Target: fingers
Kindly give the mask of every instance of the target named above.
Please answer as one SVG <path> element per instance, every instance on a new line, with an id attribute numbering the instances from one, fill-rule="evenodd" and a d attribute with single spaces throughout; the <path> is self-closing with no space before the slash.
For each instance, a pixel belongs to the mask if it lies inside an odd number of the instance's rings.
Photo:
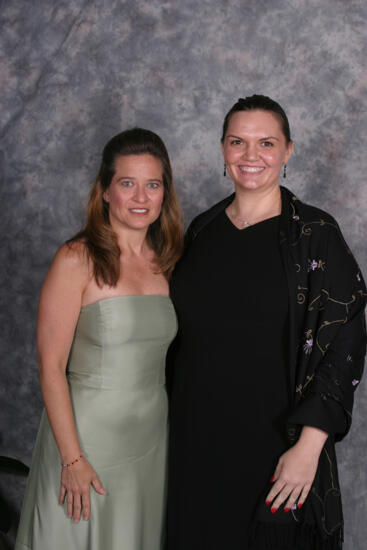
<path id="1" fill-rule="evenodd" d="M 282 468 L 282 465 L 281 460 L 279 460 L 274 473 L 270 480 L 270 482 L 274 482 L 277 481 L 280 476 Z"/>
<path id="2" fill-rule="evenodd" d="M 81 495 L 79 494 L 74 494 L 73 503 L 73 520 L 76 524 L 77 523 L 80 521 L 81 513 Z"/>
<path id="3" fill-rule="evenodd" d="M 92 480 L 92 485 L 95 491 L 98 493 L 103 495 L 106 494 L 106 491 L 103 486 L 101 482 L 96 475 Z"/>
<path id="4" fill-rule="evenodd" d="M 287 513 L 296 508 L 296 503 L 302 491 L 302 488 L 297 487 L 299 488 L 296 488 L 291 492 L 287 501 L 285 504 L 283 509 L 285 513 Z"/>
<path id="5" fill-rule="evenodd" d="M 284 510 L 287 514 L 289 512 L 296 501 L 302 489 L 300 486 L 294 487 L 287 485 L 275 499 L 272 505 L 272 509 L 278 510 L 284 503 Z"/>
<path id="6" fill-rule="evenodd" d="M 269 494 L 267 500 L 267 505 L 271 505 L 271 512 L 274 513 L 284 504 L 284 512 L 287 513 L 296 507 L 299 509 L 301 508 L 305 501 L 311 488 L 311 484 L 306 484 L 304 487 L 300 486 L 285 485 L 277 495 L 274 498 L 272 494 L 273 489 Z"/>
<path id="7" fill-rule="evenodd" d="M 90 491 L 88 490 L 89 491 L 83 493 L 82 496 L 82 502 L 83 516 L 83 520 L 89 520 L 90 516 L 90 508 L 91 510 L 90 502 Z"/>
<path id="8" fill-rule="evenodd" d="M 273 503 L 274 500 L 277 496 L 283 490 L 286 485 L 286 483 L 280 479 L 279 478 L 276 482 L 275 479 L 275 473 L 272 479 L 273 479 L 274 484 L 271 489 L 266 498 L 266 505 L 269 506 Z M 273 505 L 272 508 L 273 510 Z"/>
<path id="9" fill-rule="evenodd" d="M 287 500 L 293 489 L 293 487 L 289 485 L 283 484 L 285 483 L 280 481 L 275 483 L 267 498 L 267 503 L 271 504 L 271 513 L 275 513 L 281 505 L 281 504 Z"/>
<path id="10" fill-rule="evenodd" d="M 67 491 L 66 496 L 67 510 L 67 514 L 68 518 L 72 518 L 73 512 L 73 495 L 71 491 Z"/>
<path id="11" fill-rule="evenodd" d="M 64 502 L 66 493 L 66 489 L 62 484 L 60 487 L 59 499 L 59 503 L 61 506 Z"/>
<path id="12" fill-rule="evenodd" d="M 298 499 L 297 507 L 300 509 L 303 505 L 309 493 L 312 486 L 311 484 L 306 484 L 308 485 L 305 485 Z"/>
<path id="13" fill-rule="evenodd" d="M 66 496 L 67 510 L 67 514 L 70 519 L 72 518 L 75 523 L 79 522 L 81 518 L 81 514 L 83 509 L 83 519 L 89 519 L 90 513 L 90 506 L 89 489 L 87 493 L 86 491 L 82 496 L 80 493 L 74 493 L 71 491 L 67 491 Z"/>

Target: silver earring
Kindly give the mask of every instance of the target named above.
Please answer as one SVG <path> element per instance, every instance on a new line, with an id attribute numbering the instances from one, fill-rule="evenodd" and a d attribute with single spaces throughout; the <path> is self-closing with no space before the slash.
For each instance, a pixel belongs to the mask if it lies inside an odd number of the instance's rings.
<path id="1" fill-rule="evenodd" d="M 224 169 L 223 176 L 225 177 L 227 172 L 226 171 L 226 164 L 224 161 Z"/>
<path id="2" fill-rule="evenodd" d="M 286 164 L 284 165 L 283 178 L 286 178 Z"/>

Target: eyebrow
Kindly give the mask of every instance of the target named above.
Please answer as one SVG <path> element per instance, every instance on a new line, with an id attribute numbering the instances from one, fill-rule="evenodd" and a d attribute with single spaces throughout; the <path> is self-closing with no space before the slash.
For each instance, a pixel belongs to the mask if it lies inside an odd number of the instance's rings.
<path id="1" fill-rule="evenodd" d="M 119 176 L 117 180 L 118 181 L 125 179 L 135 180 L 137 178 L 130 176 Z M 151 178 L 153 179 L 149 179 L 146 181 L 153 182 L 158 182 L 162 183 L 162 180 L 160 179 Z"/>
<path id="2" fill-rule="evenodd" d="M 279 141 L 279 138 L 278 138 L 274 136 L 267 136 L 259 139 L 259 141 L 267 140 L 272 139 Z M 228 138 L 230 137 L 242 140 L 243 138 L 240 137 L 235 135 L 230 134 L 225 137 Z"/>

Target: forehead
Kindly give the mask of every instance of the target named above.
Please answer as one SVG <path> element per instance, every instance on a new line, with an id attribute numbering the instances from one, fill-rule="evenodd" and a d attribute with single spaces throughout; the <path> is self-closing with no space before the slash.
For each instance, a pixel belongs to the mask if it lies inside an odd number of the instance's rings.
<path id="1" fill-rule="evenodd" d="M 114 167 L 115 175 L 127 175 L 131 176 L 135 173 L 143 173 L 149 177 L 154 178 L 162 176 L 162 165 L 160 159 L 149 154 L 140 154 L 138 155 L 120 155 L 116 157 Z"/>
<path id="2" fill-rule="evenodd" d="M 230 119 L 227 130 L 227 135 L 230 134 L 240 135 L 249 133 L 264 136 L 272 136 L 279 137 L 283 135 L 281 124 L 277 115 L 269 111 L 257 110 L 251 110 L 249 111 L 240 111 L 233 114 Z"/>

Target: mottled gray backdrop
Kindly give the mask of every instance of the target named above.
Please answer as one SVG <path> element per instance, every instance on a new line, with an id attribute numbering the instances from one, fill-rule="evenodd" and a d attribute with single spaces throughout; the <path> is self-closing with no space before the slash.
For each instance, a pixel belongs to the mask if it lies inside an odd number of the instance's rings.
<path id="1" fill-rule="evenodd" d="M 158 132 L 167 144 L 186 221 L 231 191 L 231 183 L 223 178 L 219 138 L 224 114 L 238 97 L 260 92 L 279 100 L 289 114 L 296 151 L 288 166 L 287 185 L 302 198 L 334 214 L 366 275 L 367 195 L 365 185 L 367 170 L 366 138 L 367 116 L 366 28 L 367 10 L 366 0 L 83 0 L 4 0 L 0 1 L 1 109 L 0 162 L 1 166 L 0 349 L 2 363 L 1 382 L 0 453 L 29 462 L 42 406 L 38 383 L 35 344 L 35 317 L 40 286 L 54 252 L 82 223 L 86 195 L 98 167 L 102 145 L 114 134 L 127 127 L 138 124 Z M 357 393 L 353 430 L 338 448 L 346 524 L 346 550 L 365 550 L 367 537 L 367 497 L 366 454 L 367 430 L 367 394 L 365 382 Z M 1 491 L 13 505 L 15 525 L 24 487 L 24 479 L 2 474 Z"/>

